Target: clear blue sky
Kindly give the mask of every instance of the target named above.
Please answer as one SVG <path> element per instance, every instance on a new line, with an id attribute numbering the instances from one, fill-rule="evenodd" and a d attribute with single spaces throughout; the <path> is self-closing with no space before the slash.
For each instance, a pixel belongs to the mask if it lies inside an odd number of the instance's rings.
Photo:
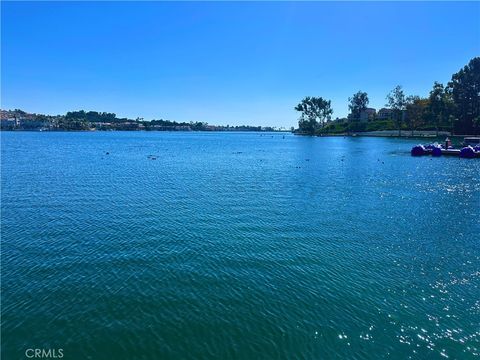
<path id="1" fill-rule="evenodd" d="M 2 2 L 1 25 L 1 108 L 20 108 L 30 112 L 58 114 L 80 109 L 114 112 L 119 116 L 170 119 L 180 121 L 206 121 L 211 124 L 249 124 L 279 126 L 295 126 L 298 115 L 292 108 L 305 95 L 322 96 L 333 101 L 334 117 L 347 116 L 347 98 L 360 89 L 368 92 L 371 106 L 378 109 L 384 105 L 387 92 L 400 83 L 408 94 L 426 95 L 435 81 L 445 82 L 473 57 L 480 55 L 480 3 L 358 2 L 221 2 L 182 2 L 178 3 L 156 2 L 83 2 Z"/>

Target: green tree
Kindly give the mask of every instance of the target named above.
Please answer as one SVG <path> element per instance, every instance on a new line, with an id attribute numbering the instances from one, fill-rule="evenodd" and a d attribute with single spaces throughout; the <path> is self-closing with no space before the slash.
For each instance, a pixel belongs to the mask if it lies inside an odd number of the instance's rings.
<path id="1" fill-rule="evenodd" d="M 438 82 L 435 82 L 431 91 L 429 95 L 429 106 L 435 126 L 436 132 L 437 137 L 438 135 L 439 127 L 443 124 L 448 117 L 449 103 L 449 96 L 445 90 L 444 85 Z"/>
<path id="2" fill-rule="evenodd" d="M 475 57 L 462 69 L 458 72 L 452 75 L 452 79 L 448 84 L 448 91 L 451 95 L 454 106 L 454 113 L 458 120 L 456 123 L 456 131 L 463 133 L 480 133 L 480 125 L 478 119 L 480 116 L 480 57 Z"/>
<path id="3" fill-rule="evenodd" d="M 387 102 L 386 106 L 392 109 L 395 123 L 399 131 L 399 136 L 401 136 L 401 128 L 403 123 L 404 115 L 403 115 L 406 108 L 406 104 L 407 104 L 405 95 L 401 86 L 398 85 L 386 96 Z"/>
<path id="4" fill-rule="evenodd" d="M 411 130 L 411 134 L 413 137 L 414 132 L 417 128 L 425 123 L 426 116 L 426 112 L 428 111 L 429 104 L 429 100 L 425 98 L 422 98 L 418 96 L 408 96 L 406 100 L 406 121 L 408 126 Z"/>
<path id="5" fill-rule="evenodd" d="M 299 127 L 300 131 L 309 134 L 314 134 L 319 127 L 323 127 L 326 121 L 331 115 L 334 112 L 331 108 L 331 101 L 324 99 L 321 97 L 314 97 L 306 96 L 295 108 L 295 110 L 301 112 L 299 120 Z"/>
<path id="6" fill-rule="evenodd" d="M 352 96 L 354 97 L 349 97 L 349 109 L 351 112 L 353 120 L 358 121 L 360 120 L 360 114 L 367 109 L 367 107 L 369 103 L 368 94 L 365 92 L 359 91 Z"/>

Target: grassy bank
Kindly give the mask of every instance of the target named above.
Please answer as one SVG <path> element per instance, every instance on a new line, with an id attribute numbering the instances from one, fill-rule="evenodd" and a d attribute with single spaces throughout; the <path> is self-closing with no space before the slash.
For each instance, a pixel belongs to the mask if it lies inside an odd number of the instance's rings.
<path id="1" fill-rule="evenodd" d="M 329 123 L 324 127 L 316 130 L 316 135 L 333 134 L 338 134 L 359 133 L 366 132 L 389 131 L 396 131 L 398 134 L 398 128 L 393 120 L 373 120 L 375 121 L 363 122 L 333 122 Z M 431 132 L 436 133 L 437 130 L 433 124 L 429 124 L 415 128 L 413 131 L 419 133 L 426 132 L 424 133 Z M 448 133 L 450 134 L 452 129 L 451 126 L 446 125 L 442 126 L 439 126 L 438 131 L 445 134 Z M 412 131 L 406 124 L 403 124 L 401 128 L 402 133 L 412 133 Z"/>

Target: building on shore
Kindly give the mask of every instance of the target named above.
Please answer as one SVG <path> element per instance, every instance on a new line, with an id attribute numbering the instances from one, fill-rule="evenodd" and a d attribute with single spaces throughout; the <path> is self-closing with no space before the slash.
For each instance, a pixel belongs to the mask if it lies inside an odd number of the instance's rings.
<path id="1" fill-rule="evenodd" d="M 0 125 L 1 129 L 13 129 L 17 127 L 18 127 L 18 120 L 15 118 L 2 118 L 0 121 Z"/>
<path id="2" fill-rule="evenodd" d="M 361 111 L 359 115 L 359 121 L 362 122 L 366 122 L 374 120 L 376 117 L 376 109 L 372 108 L 365 108 L 367 109 Z M 353 119 L 354 121 L 354 116 L 351 112 L 348 116 L 348 120 L 352 121 Z"/>
<path id="3" fill-rule="evenodd" d="M 361 112 L 360 115 L 360 121 L 363 122 L 371 121 L 375 119 L 376 113 L 376 109 L 372 108 L 367 108 Z"/>
<path id="4" fill-rule="evenodd" d="M 388 120 L 393 118 L 393 110 L 391 109 L 386 108 L 382 108 L 378 111 L 376 119 L 377 118 L 379 120 Z"/>
<path id="5" fill-rule="evenodd" d="M 377 120 L 394 120 L 395 116 L 393 109 L 383 108 L 379 110 L 376 117 Z M 402 121 L 405 121 L 407 118 L 407 112 L 406 110 L 402 110 Z"/>

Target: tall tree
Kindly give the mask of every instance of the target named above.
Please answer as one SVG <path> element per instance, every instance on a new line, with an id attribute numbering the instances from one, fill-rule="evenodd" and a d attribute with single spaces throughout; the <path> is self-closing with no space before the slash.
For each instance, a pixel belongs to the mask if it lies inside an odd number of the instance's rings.
<path id="1" fill-rule="evenodd" d="M 449 95 L 445 90 L 444 85 L 438 82 L 434 82 L 433 88 L 430 92 L 429 97 L 429 106 L 435 126 L 436 130 L 436 135 L 438 136 L 439 127 L 443 125 L 447 120 L 449 115 L 449 111 L 451 108 L 450 104 Z"/>
<path id="2" fill-rule="evenodd" d="M 406 104 L 407 104 L 405 95 L 401 86 L 398 85 L 386 96 L 387 102 L 386 106 L 392 109 L 395 122 L 399 131 L 399 136 L 401 136 L 401 128 L 403 123 L 404 115 L 404 111 L 406 108 Z"/>
<path id="3" fill-rule="evenodd" d="M 349 97 L 349 110 L 351 111 L 353 119 L 357 121 L 360 120 L 360 115 L 362 111 L 366 110 L 369 103 L 368 94 L 365 92 L 359 91 L 352 96 L 354 97 Z"/>
<path id="4" fill-rule="evenodd" d="M 326 121 L 331 115 L 334 112 L 331 108 L 331 101 L 324 99 L 321 97 L 312 97 L 308 96 L 303 99 L 295 108 L 295 110 L 301 112 L 299 120 L 299 129 L 303 132 L 310 134 L 314 134 L 320 125 L 323 129 L 323 127 Z"/>
<path id="5" fill-rule="evenodd" d="M 411 130 L 411 134 L 413 137 L 414 132 L 417 128 L 423 124 L 427 114 L 429 104 L 429 100 L 425 98 L 421 98 L 418 96 L 408 96 L 406 100 L 406 121 L 408 126 Z"/>
<path id="6" fill-rule="evenodd" d="M 462 69 L 453 75 L 451 80 L 448 84 L 448 92 L 451 93 L 452 99 L 455 106 L 455 114 L 458 119 L 457 124 L 457 131 L 464 133 L 480 133 L 480 57 L 475 57 Z"/>

